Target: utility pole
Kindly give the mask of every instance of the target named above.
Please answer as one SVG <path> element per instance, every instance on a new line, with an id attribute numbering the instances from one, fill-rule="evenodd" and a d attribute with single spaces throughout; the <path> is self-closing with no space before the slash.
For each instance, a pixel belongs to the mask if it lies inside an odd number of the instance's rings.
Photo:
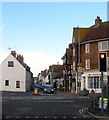
<path id="1" fill-rule="evenodd" d="M 79 94 L 80 90 L 80 81 L 79 76 L 81 63 L 80 60 L 80 30 L 79 26 L 77 26 L 78 32 L 78 62 L 77 67 L 78 65 L 77 69 L 78 67 L 77 72 L 77 91 Z M 78 88 L 79 86 L 79 90 Z"/>

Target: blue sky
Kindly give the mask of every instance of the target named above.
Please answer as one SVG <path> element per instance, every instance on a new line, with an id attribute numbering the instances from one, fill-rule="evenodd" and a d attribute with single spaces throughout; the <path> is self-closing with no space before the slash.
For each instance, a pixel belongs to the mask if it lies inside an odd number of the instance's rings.
<path id="1" fill-rule="evenodd" d="M 7 48 L 11 48 L 11 50 L 16 50 L 18 54 L 19 53 L 23 54 L 25 59 L 25 61 L 31 68 L 34 75 L 35 76 L 42 70 L 43 70 L 49 67 L 49 65 L 56 64 L 58 62 L 62 63 L 61 58 L 64 55 L 66 48 L 72 41 L 73 26 L 74 27 L 78 27 L 76 26 L 85 27 L 89 27 L 94 24 L 96 17 L 99 16 L 101 17 L 102 21 L 107 21 L 107 3 L 105 2 L 14 2 L 16 3 L 10 2 L 3 2 L 2 5 L 2 54 L 8 55 L 9 53 L 9 49 Z"/>

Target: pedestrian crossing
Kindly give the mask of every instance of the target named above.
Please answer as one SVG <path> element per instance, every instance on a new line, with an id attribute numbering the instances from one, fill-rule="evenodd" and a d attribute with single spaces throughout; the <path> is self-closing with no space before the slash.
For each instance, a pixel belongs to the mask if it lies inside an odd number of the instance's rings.
<path id="1" fill-rule="evenodd" d="M 65 119 L 70 118 L 66 116 L 60 117 L 56 116 L 52 117 L 46 117 L 48 116 L 40 117 L 36 116 L 34 117 L 24 116 L 26 117 L 17 116 L 15 117 L 13 118 L 15 119 L 30 119 L 31 117 L 31 119 L 35 118 L 36 119 L 41 119 L 39 118 L 43 119 L 41 118 L 45 119 L 49 119 L 47 118 L 53 119 L 51 118 L 56 119 L 60 119 L 58 118 L 63 119 Z M 11 119 L 14 117 L 6 116 L 4 117 L 1 118 L 3 119 Z M 71 118 L 76 119 L 78 117 L 73 116 L 73 117 L 69 117 Z"/>

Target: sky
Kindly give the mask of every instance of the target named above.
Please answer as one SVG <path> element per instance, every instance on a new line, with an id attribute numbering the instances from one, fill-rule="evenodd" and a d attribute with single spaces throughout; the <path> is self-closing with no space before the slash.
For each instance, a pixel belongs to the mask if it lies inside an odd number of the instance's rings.
<path id="1" fill-rule="evenodd" d="M 17 50 L 15 51 L 19 54 L 22 54 L 24 57 L 24 61 L 30 66 L 34 76 L 35 76 L 43 70 L 48 69 L 50 65 L 59 63 L 62 64 L 62 60 L 61 59 L 65 53 L 66 49 L 68 46 L 72 41 L 73 27 L 88 27 L 92 26 L 95 22 L 96 17 L 99 16 L 102 20 L 103 21 L 107 21 L 107 3 L 106 1 L 102 2 L 24 2 L 20 2 L 16 1 L 18 2 L 4 2 L 0 3 L 0 9 L 1 7 L 0 15 L 2 19 L 0 19 L 0 44 L 1 42 L 0 51 L 0 63 L 8 56 L 10 52 L 10 47 L 12 51 L 13 50 Z"/>

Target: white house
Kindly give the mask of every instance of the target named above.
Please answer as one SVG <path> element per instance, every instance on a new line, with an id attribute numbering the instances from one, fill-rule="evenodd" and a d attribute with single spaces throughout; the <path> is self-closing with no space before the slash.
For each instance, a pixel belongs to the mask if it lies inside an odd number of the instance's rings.
<path id="1" fill-rule="evenodd" d="M 23 56 L 16 54 L 16 52 L 15 51 L 11 51 L 11 55 L 10 53 L 9 55 L 0 65 L 0 91 L 18 91 L 23 92 L 31 90 L 33 75 L 31 71 L 30 72 L 30 67 L 26 65 L 23 61 Z"/>

